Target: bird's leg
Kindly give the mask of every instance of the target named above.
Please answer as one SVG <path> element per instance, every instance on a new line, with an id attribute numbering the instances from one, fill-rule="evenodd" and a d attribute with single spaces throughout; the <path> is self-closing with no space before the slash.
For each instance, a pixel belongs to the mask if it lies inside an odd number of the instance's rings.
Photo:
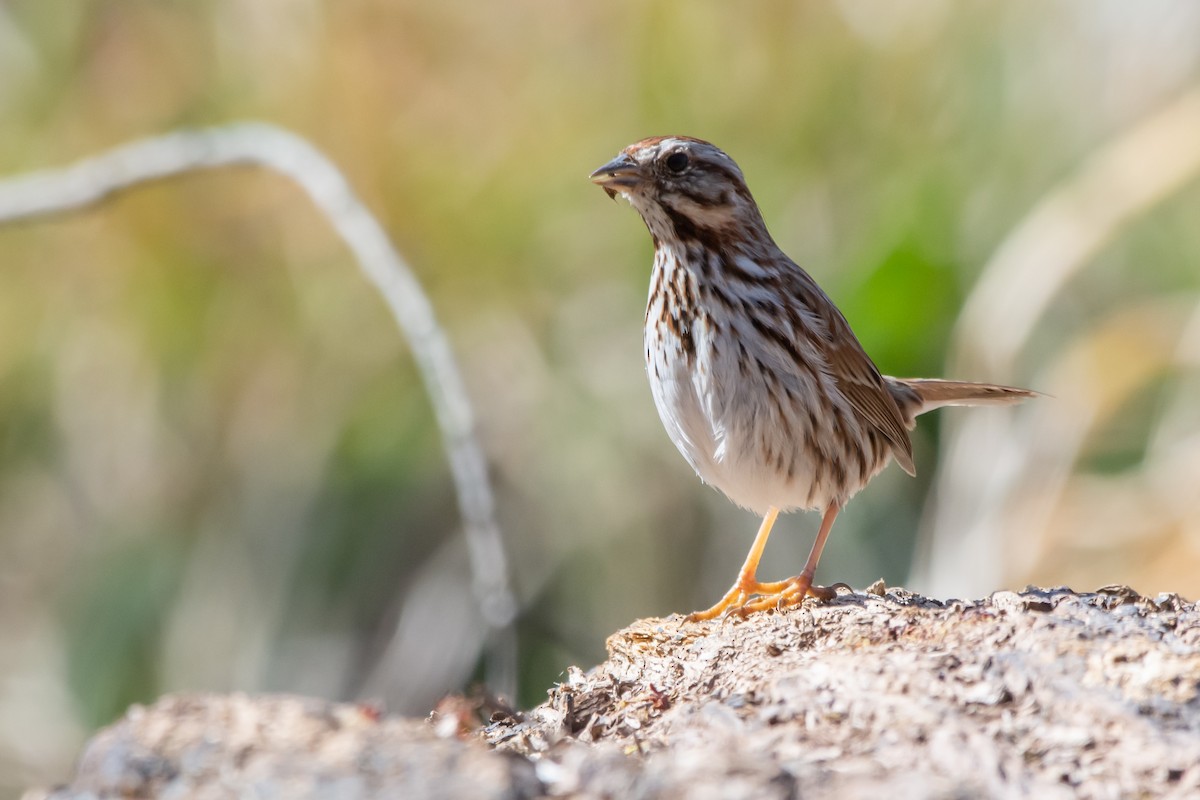
<path id="1" fill-rule="evenodd" d="M 786 581 L 764 584 L 757 581 L 756 572 L 772 528 L 779 512 L 778 508 L 770 507 L 761 524 L 750 550 L 734 584 L 721 600 L 707 610 L 694 612 L 687 617 L 688 621 L 710 620 L 730 610 L 742 607 L 751 596 L 762 594 L 777 594 L 786 589 L 790 582 Z"/>
<path id="2" fill-rule="evenodd" d="M 842 508 L 836 501 L 830 503 L 825 513 L 817 536 L 802 572 L 796 577 L 770 585 L 772 588 L 779 586 L 774 591 L 762 592 L 764 596 L 752 602 L 745 602 L 736 608 L 736 613 L 745 614 L 768 609 L 798 605 L 809 595 L 825 600 L 833 600 L 836 596 L 836 589 L 812 585 L 816 569 L 834 521 Z M 760 584 L 764 589 L 769 585 Z"/>

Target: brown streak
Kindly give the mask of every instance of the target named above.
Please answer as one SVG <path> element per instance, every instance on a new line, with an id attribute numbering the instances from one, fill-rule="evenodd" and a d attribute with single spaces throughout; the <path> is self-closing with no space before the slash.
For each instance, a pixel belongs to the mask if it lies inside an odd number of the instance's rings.
<path id="1" fill-rule="evenodd" d="M 783 332 L 766 323 L 757 315 L 751 314 L 750 322 L 758 333 L 765 338 L 773 342 L 786 353 L 791 363 L 802 367 L 805 361 L 794 341 Z"/>

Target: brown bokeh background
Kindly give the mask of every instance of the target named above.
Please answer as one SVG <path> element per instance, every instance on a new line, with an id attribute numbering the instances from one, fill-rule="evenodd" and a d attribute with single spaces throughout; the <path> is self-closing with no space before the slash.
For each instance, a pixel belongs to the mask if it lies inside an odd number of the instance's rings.
<path id="1" fill-rule="evenodd" d="M 652 247 L 633 210 L 610 203 L 585 177 L 627 143 L 650 134 L 683 133 L 715 140 L 740 162 L 778 242 L 829 290 L 885 373 L 1012 381 L 1053 395 L 1014 412 L 947 410 L 916 432 L 917 480 L 890 468 L 840 518 L 818 577 L 862 586 L 878 577 L 943 594 L 980 594 L 1033 581 L 1085 589 L 1120 581 L 1146 592 L 1200 593 L 1200 163 L 1194 95 L 1200 85 L 1200 6 L 1183 0 L 958 4 L 943 0 L 810 2 L 431 2 L 243 0 L 13 0 L 0 5 L 0 173 L 60 165 L 144 135 L 246 119 L 268 120 L 304 135 L 339 165 L 420 275 L 462 365 L 489 463 L 518 598 L 520 704 L 534 703 L 569 663 L 595 663 L 608 633 L 636 618 L 708 605 L 730 581 L 758 522 L 698 482 L 659 427 L 641 369 L 641 321 Z M 250 169 L 201 174 L 133 190 L 91 211 L 0 228 L 0 793 L 61 778 L 86 735 L 134 702 L 185 689 L 307 692 L 336 698 L 379 697 L 400 712 L 423 714 L 440 695 L 486 677 L 458 510 L 429 402 L 394 322 L 324 218 L 285 180 Z M 817 522 L 798 514 L 780 523 L 763 567 L 768 578 L 797 571 Z M 1027 326 L 1014 323 L 1034 296 L 1044 301 Z"/>

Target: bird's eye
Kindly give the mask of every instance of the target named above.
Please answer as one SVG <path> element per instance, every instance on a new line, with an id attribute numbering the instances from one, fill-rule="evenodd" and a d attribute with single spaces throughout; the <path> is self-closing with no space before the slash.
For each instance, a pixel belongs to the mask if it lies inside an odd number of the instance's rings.
<path id="1" fill-rule="evenodd" d="M 686 170 L 690 162 L 688 155 L 680 150 L 669 155 L 664 162 L 667 169 L 676 174 L 679 174 Z"/>

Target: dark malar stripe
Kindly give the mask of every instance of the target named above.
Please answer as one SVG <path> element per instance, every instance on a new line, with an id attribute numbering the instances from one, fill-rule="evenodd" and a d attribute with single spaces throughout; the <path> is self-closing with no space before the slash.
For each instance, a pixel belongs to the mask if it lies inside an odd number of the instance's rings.
<path id="1" fill-rule="evenodd" d="M 685 214 L 663 202 L 660 207 L 672 224 L 677 240 L 685 244 L 693 241 L 710 252 L 720 252 L 723 247 L 719 231 L 709 228 L 697 226 L 694 221 Z"/>

